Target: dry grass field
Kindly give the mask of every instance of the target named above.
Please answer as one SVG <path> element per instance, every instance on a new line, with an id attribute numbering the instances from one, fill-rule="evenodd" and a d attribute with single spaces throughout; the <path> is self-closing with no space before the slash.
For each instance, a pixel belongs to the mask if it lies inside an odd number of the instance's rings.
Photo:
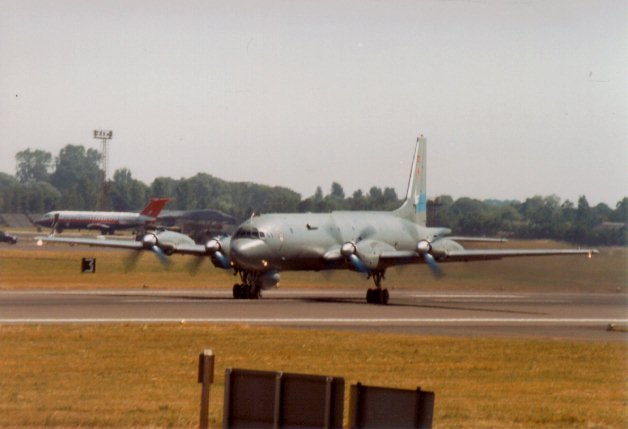
<path id="1" fill-rule="evenodd" d="M 348 385 L 358 381 L 374 385 L 408 388 L 420 387 L 437 392 L 434 428 L 628 428 L 628 344 L 614 343 L 529 339 L 455 338 L 234 326 L 198 325 L 186 325 L 0 326 L 0 427 L 157 427 L 190 428 L 198 425 L 200 387 L 196 382 L 198 352 L 211 347 L 217 356 L 216 381 L 212 394 L 211 420 L 213 428 L 221 424 L 224 367 L 235 367 L 344 376 Z M 36 247 L 29 243 L 0 247 L 0 289 L 11 289 L 230 288 L 235 278 L 204 261 L 195 277 L 188 272 L 190 257 L 174 256 L 171 268 L 166 271 L 151 254 L 142 255 L 134 271 L 126 272 L 127 252 L 63 246 Z M 389 270 L 386 283 L 388 288 L 414 288 L 418 290 L 539 291 L 603 292 L 625 294 L 628 290 L 628 251 L 624 248 L 604 248 L 595 258 L 577 257 L 528 258 L 465 264 L 442 264 L 447 277 L 434 281 L 425 265 Z M 283 273 L 281 288 L 365 288 L 371 285 L 354 273 L 342 272 L 328 276 L 320 273 Z M 97 274 L 79 274 L 81 257 L 97 257 Z M 551 247 L 565 244 L 546 242 L 510 242 L 501 246 Z"/>
<path id="2" fill-rule="evenodd" d="M 358 381 L 366 384 L 414 389 L 418 386 L 436 392 L 434 428 L 626 428 L 627 421 L 627 345 L 545 340 L 524 340 L 424 337 L 404 335 L 247 327 L 220 327 L 205 325 L 102 325 L 98 326 L 0 326 L 0 427 L 155 427 L 191 428 L 198 425 L 200 386 L 196 382 L 198 352 L 210 347 L 216 356 L 216 382 L 212 390 L 211 412 L 212 428 L 221 425 L 224 368 L 231 367 L 344 376 L 347 386 Z"/>

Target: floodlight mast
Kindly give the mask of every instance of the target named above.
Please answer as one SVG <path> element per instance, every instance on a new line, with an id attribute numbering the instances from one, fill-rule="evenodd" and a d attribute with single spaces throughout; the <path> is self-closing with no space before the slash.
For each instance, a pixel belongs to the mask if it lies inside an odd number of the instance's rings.
<path id="1" fill-rule="evenodd" d="M 103 171 L 103 177 L 100 187 L 99 210 L 108 210 L 108 203 L 107 199 L 108 191 L 108 184 L 107 180 L 108 172 L 108 140 L 112 139 L 113 134 L 113 130 L 94 130 L 94 139 L 101 139 L 101 168 Z"/>

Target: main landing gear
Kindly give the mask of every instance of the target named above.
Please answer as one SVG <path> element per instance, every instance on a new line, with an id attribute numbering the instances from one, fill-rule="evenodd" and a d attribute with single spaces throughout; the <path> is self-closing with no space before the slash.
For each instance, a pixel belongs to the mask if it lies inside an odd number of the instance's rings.
<path id="1" fill-rule="evenodd" d="M 389 294 L 388 290 L 382 287 L 381 283 L 385 276 L 385 271 L 378 271 L 371 274 L 373 278 L 376 288 L 368 288 L 366 296 L 367 303 L 372 304 L 381 304 L 385 305 L 388 304 L 389 298 Z"/>
<path id="2" fill-rule="evenodd" d="M 262 295 L 261 292 L 261 287 L 258 281 L 259 276 L 254 273 L 246 271 L 240 271 L 235 274 L 239 274 L 241 279 L 242 283 L 233 285 L 233 295 L 234 299 L 260 299 Z"/>

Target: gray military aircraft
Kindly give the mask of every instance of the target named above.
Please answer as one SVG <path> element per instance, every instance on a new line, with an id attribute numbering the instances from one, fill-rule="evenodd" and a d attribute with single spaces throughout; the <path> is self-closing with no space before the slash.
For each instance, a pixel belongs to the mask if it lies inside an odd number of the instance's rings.
<path id="1" fill-rule="evenodd" d="M 388 304 L 389 292 L 381 285 L 388 267 L 399 265 L 426 263 L 435 277 L 443 275 L 439 263 L 498 259 L 509 257 L 592 254 L 598 251 L 591 249 L 465 249 L 459 242 L 470 241 L 500 241 L 496 240 L 446 236 L 451 232 L 447 227 L 426 227 L 426 139 L 421 135 L 417 140 L 405 201 L 398 209 L 389 212 L 373 211 L 339 211 L 328 213 L 267 214 L 253 217 L 241 224 L 231 237 L 217 237 L 204 244 L 195 244 L 189 237 L 170 231 L 159 231 L 146 234 L 138 241 L 49 237 L 35 238 L 44 241 L 154 251 L 164 262 L 168 255 L 175 253 L 209 257 L 216 267 L 232 271 L 240 277 L 241 283 L 233 285 L 233 296 L 237 299 L 256 299 L 261 297 L 261 291 L 275 287 L 279 283 L 281 271 L 313 271 L 349 269 L 373 279 L 375 287 L 368 290 L 366 296 L 367 303 Z"/>

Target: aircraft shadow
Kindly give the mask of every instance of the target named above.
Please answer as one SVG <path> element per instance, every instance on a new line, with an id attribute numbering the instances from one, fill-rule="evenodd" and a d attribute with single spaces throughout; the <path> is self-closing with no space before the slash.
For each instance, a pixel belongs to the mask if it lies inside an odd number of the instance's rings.
<path id="1" fill-rule="evenodd" d="M 544 315 L 545 312 L 501 309 L 476 306 L 458 305 L 447 305 L 423 302 L 400 302 L 392 298 L 386 306 L 388 308 L 416 308 L 435 309 L 455 311 L 471 311 L 501 314 Z M 192 302 L 213 302 L 231 300 L 235 303 L 239 303 L 246 302 L 246 300 L 236 300 L 228 296 L 185 295 L 183 294 L 172 294 L 164 295 L 147 292 L 138 294 L 126 294 L 122 293 L 107 295 L 111 297 L 124 298 L 144 298 L 170 300 L 174 299 L 176 300 Z M 316 297 L 262 297 L 259 301 L 280 302 L 297 301 L 314 304 L 337 304 L 357 306 L 374 305 L 365 303 L 365 299 L 349 297 L 332 297 L 318 296 Z"/>

